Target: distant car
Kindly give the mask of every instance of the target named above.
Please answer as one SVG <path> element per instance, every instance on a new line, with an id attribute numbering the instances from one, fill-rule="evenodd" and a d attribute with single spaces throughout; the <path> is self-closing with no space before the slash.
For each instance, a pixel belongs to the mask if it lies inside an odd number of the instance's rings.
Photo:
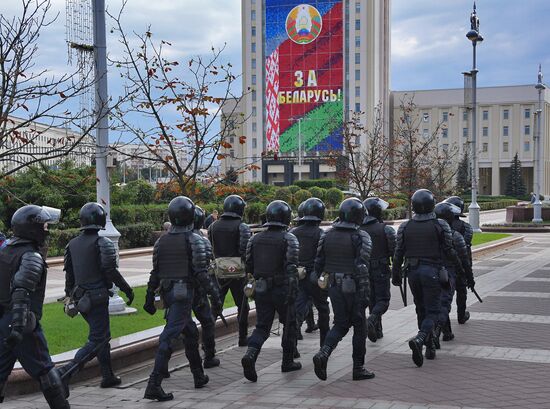
<path id="1" fill-rule="evenodd" d="M 342 192 L 346 198 L 353 197 L 360 198 L 361 196 L 359 192 L 352 190 L 345 190 L 347 191 L 342 191 Z"/>

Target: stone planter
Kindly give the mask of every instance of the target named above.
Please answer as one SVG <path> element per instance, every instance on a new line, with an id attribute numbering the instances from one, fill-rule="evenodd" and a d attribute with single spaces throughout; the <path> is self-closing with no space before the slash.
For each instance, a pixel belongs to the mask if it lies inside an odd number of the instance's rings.
<path id="1" fill-rule="evenodd" d="M 530 222 L 533 218 L 533 208 L 525 206 L 511 206 L 506 208 L 506 223 L 526 222 Z M 550 208 L 541 208 L 542 212 L 542 220 L 550 220 Z"/>

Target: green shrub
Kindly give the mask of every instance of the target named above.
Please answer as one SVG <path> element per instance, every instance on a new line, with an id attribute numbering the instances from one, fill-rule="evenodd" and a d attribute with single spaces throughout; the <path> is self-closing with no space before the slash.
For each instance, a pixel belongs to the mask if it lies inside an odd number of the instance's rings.
<path id="1" fill-rule="evenodd" d="M 303 189 L 297 191 L 294 195 L 294 204 L 296 207 L 301 203 L 311 197 L 312 197 L 312 193 L 310 191 Z"/>
<path id="2" fill-rule="evenodd" d="M 301 187 L 296 185 L 292 185 L 288 186 L 288 189 L 292 192 L 290 193 L 294 194 L 300 190 L 301 190 Z"/>
<path id="3" fill-rule="evenodd" d="M 481 211 L 503 209 L 509 206 L 513 206 L 517 205 L 518 201 L 517 199 L 506 199 L 497 201 L 478 202 L 479 206 L 480 204 Z M 468 211 L 468 207 L 471 203 L 467 202 L 465 204 L 465 211 L 467 212 Z"/>
<path id="4" fill-rule="evenodd" d="M 150 223 L 154 225 L 157 230 L 159 230 L 164 222 L 168 220 L 167 211 L 168 207 L 167 204 L 160 204 L 156 205 L 125 205 L 113 206 L 111 209 L 111 217 L 115 226 L 122 225 L 127 225 L 139 223 Z"/>
<path id="5" fill-rule="evenodd" d="M 396 207 L 394 208 L 389 208 L 383 211 L 383 219 L 386 220 L 395 220 L 402 219 L 406 218 L 407 207 Z"/>
<path id="6" fill-rule="evenodd" d="M 303 189 L 307 189 L 313 187 L 320 187 L 325 189 L 329 189 L 337 186 L 337 184 L 336 180 L 332 179 L 311 179 L 313 180 L 308 180 L 296 181 L 295 184 L 296 185 Z"/>
<path id="7" fill-rule="evenodd" d="M 217 210 L 220 216 L 223 212 L 223 204 L 213 203 L 199 203 L 198 206 L 199 206 L 205 211 L 207 215 L 209 215 L 215 210 Z"/>
<path id="8" fill-rule="evenodd" d="M 154 224 L 145 222 L 147 223 L 139 223 L 122 226 L 117 227 L 121 235 L 119 242 L 119 249 L 126 249 L 153 246 L 153 231 L 160 230 Z"/>
<path id="9" fill-rule="evenodd" d="M 260 216 L 264 213 L 267 206 L 265 203 L 259 202 L 253 202 L 255 203 L 250 203 L 246 205 L 244 219 L 245 223 L 253 224 L 260 223 Z"/>
<path id="10" fill-rule="evenodd" d="M 50 230 L 48 242 L 48 256 L 53 257 L 57 256 L 61 256 L 64 254 L 64 250 L 69 241 L 80 234 L 80 228 L 71 228 L 69 229 L 54 229 Z"/>
<path id="11" fill-rule="evenodd" d="M 328 189 L 325 195 L 325 199 L 326 203 L 330 206 L 335 207 L 339 206 L 339 205 L 343 199 L 343 193 L 340 189 L 332 187 Z"/>
<path id="12" fill-rule="evenodd" d="M 326 192 L 327 190 L 323 188 L 316 186 L 314 186 L 308 189 L 312 196 L 318 198 L 322 200 L 325 200 Z"/>
<path id="13" fill-rule="evenodd" d="M 406 207 L 408 203 L 407 200 L 398 198 L 391 198 L 387 200 L 390 206 L 389 207 L 389 208 Z"/>
<path id="14" fill-rule="evenodd" d="M 275 193 L 275 199 L 278 200 L 282 200 L 290 204 L 292 201 L 292 194 L 291 190 L 287 187 L 280 187 Z"/>

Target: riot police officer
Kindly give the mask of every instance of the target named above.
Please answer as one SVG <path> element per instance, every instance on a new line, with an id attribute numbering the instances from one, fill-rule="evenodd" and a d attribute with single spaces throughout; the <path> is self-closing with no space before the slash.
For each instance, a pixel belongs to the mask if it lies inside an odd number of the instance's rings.
<path id="1" fill-rule="evenodd" d="M 470 224 L 460 219 L 461 217 L 465 217 L 464 213 L 464 200 L 457 196 L 452 196 L 444 200 L 460 208 L 461 212 L 459 215 L 455 215 L 451 228 L 460 233 L 463 237 L 467 247 L 470 265 L 472 265 L 472 255 L 471 250 L 473 235 L 473 230 Z M 473 279 L 468 284 L 466 281 L 466 277 L 457 277 L 456 286 L 457 319 L 459 324 L 464 324 L 470 319 L 470 313 L 466 310 L 467 294 L 467 289 L 469 284 L 473 289 L 475 282 Z"/>
<path id="2" fill-rule="evenodd" d="M 316 374 L 319 379 L 326 380 L 327 376 L 326 370 L 329 356 L 349 330 L 353 326 L 352 352 L 353 362 L 353 380 L 370 379 L 374 377 L 373 373 L 364 368 L 366 348 L 366 323 L 365 310 L 369 303 L 369 264 L 372 246 L 371 240 L 368 234 L 359 228 L 366 214 L 365 209 L 361 201 L 356 198 L 348 198 L 340 204 L 338 221 L 334 223 L 332 228 L 324 233 L 320 239 L 315 264 L 315 272 L 321 283 L 328 282 L 329 294 L 334 315 L 334 324 L 328 333 L 320 350 L 313 359 Z"/>
<path id="3" fill-rule="evenodd" d="M 246 246 L 251 235 L 250 228 L 242 220 L 246 203 L 239 195 L 230 195 L 224 201 L 224 212 L 219 220 L 215 221 L 208 229 L 208 238 L 212 244 L 216 267 L 221 288 L 222 304 L 229 290 L 238 308 L 239 334 L 238 346 L 247 346 L 248 320 L 249 305 L 243 291 L 245 283 L 244 262 Z M 222 266 L 222 260 L 238 260 L 238 269 L 233 262 L 228 272 Z M 222 277 L 228 273 L 227 277 L 232 276 L 229 278 Z"/>
<path id="4" fill-rule="evenodd" d="M 165 393 L 161 386 L 163 378 L 168 372 L 168 364 L 172 351 L 172 342 L 183 332 L 185 339 L 185 351 L 194 380 L 195 388 L 201 388 L 208 383 L 209 379 L 204 373 L 198 347 L 198 332 L 192 322 L 191 312 L 194 295 L 194 280 L 198 281 L 206 290 L 210 296 L 210 301 L 215 314 L 220 312 L 222 307 L 219 293 L 209 278 L 207 271 L 208 254 L 204 239 L 193 232 L 195 209 L 194 203 L 188 197 L 178 196 L 171 201 L 168 208 L 169 219 L 172 225 L 168 233 L 160 237 L 155 244 L 153 252 L 153 268 L 149 279 L 144 310 L 151 314 L 156 312 L 155 301 L 156 293 L 160 295 L 166 308 L 166 325 L 159 338 L 159 345 L 153 369 L 144 395 L 145 399 L 162 401 L 173 400 L 172 393 Z"/>
<path id="5" fill-rule="evenodd" d="M 128 306 L 132 303 L 134 296 L 133 291 L 118 270 L 116 249 L 112 241 L 108 237 L 99 236 L 98 232 L 106 227 L 106 211 L 100 203 L 87 203 L 81 209 L 79 214 L 81 234 L 69 242 L 65 249 L 64 262 L 64 269 L 66 276 L 65 293 L 76 305 L 78 310 L 89 325 L 89 334 L 87 343 L 77 352 L 73 360 L 60 369 L 63 372 L 75 364 L 80 368 L 96 355 L 100 365 L 102 380 L 100 386 L 104 388 L 114 387 L 121 383 L 121 379 L 113 373 L 111 361 L 109 340 L 110 340 L 109 302 L 110 290 L 113 283 L 125 293 L 128 299 Z M 91 352 L 97 349 L 97 353 Z"/>
<path id="6" fill-rule="evenodd" d="M 369 271 L 370 279 L 370 287 L 369 308 L 370 314 L 367 320 L 367 330 L 368 338 L 373 342 L 383 337 L 382 322 L 382 316 L 388 309 L 391 295 L 390 290 L 390 283 L 391 273 L 389 265 L 394 254 L 396 238 L 395 230 L 390 226 L 385 225 L 382 217 L 382 213 L 389 205 L 389 203 L 377 197 L 373 197 L 366 199 L 363 203 L 367 213 L 360 228 L 367 232 L 371 238 L 372 242 L 372 248 Z"/>
<path id="7" fill-rule="evenodd" d="M 206 292 L 197 281 L 195 286 L 195 290 L 192 309 L 195 316 L 201 325 L 202 331 L 202 346 L 204 354 L 203 368 L 209 368 L 220 366 L 220 360 L 215 356 L 216 352 L 215 345 L 215 318 L 213 315 Z M 194 227 L 192 231 L 203 238 L 208 257 L 208 262 L 212 261 L 212 248 L 210 243 L 207 238 L 203 236 L 201 230 L 204 224 L 205 216 L 204 210 L 198 206 L 195 206 Z M 219 287 L 215 275 L 209 274 L 212 285 L 217 287 L 219 293 Z"/>
<path id="8" fill-rule="evenodd" d="M 314 265 L 318 244 L 320 237 L 323 232 L 318 225 L 324 220 L 325 210 L 325 205 L 319 198 L 310 198 L 301 204 L 302 210 L 302 215 L 299 226 L 291 230 L 291 233 L 295 235 L 299 242 L 299 284 L 298 293 L 296 301 L 296 308 L 297 324 L 299 329 L 310 313 L 312 305 L 315 305 L 319 313 L 320 345 L 322 346 L 329 328 L 330 311 L 327 298 L 328 295 L 326 291 L 321 290 L 317 284 L 317 277 L 314 272 Z"/>
<path id="9" fill-rule="evenodd" d="M 256 327 L 248 340 L 248 348 L 241 361 L 245 377 L 252 382 L 257 382 L 257 374 L 255 368 L 255 363 L 262 346 L 269 336 L 275 313 L 278 312 L 279 320 L 283 321 L 283 333 L 282 340 L 283 356 L 281 372 L 289 372 L 301 369 L 301 364 L 294 361 L 294 353 L 296 330 L 296 320 L 294 308 L 298 282 L 297 267 L 299 260 L 299 244 L 297 239 L 292 233 L 286 232 L 291 220 L 291 208 L 286 202 L 277 200 L 270 203 L 266 210 L 267 222 L 264 226 L 268 229 L 255 235 L 248 242 L 246 253 L 246 272 L 255 278 Z"/>
<path id="10" fill-rule="evenodd" d="M 47 225 L 59 222 L 60 210 L 44 206 L 26 205 L 16 211 L 11 220 L 11 226 L 14 236 L 0 252 L 0 402 L 3 401 L 6 382 L 17 359 L 27 373 L 34 379 L 38 381 L 45 398 L 51 409 L 69 409 L 68 392 L 64 387 L 58 370 L 54 367 L 40 323 L 45 293 L 47 269 L 44 247 L 48 232 Z"/>
<path id="11" fill-rule="evenodd" d="M 445 267 L 448 273 L 449 279 L 449 287 L 443 288 L 441 296 L 441 311 L 439 317 L 439 321 L 436 327 L 435 334 L 436 348 L 439 348 L 439 338 L 441 331 L 443 334 L 443 341 L 451 341 L 454 337 L 449 317 L 453 300 L 458 271 L 463 271 L 465 274 L 458 274 L 458 279 L 462 280 L 464 275 L 466 278 L 466 282 L 470 283 L 473 279 L 472 271 L 465 242 L 461 234 L 455 231 L 451 227 L 453 240 L 454 247 L 459 257 L 461 265 L 457 266 L 447 257 L 443 258 Z M 456 216 L 461 213 L 460 208 L 448 202 L 440 202 L 435 207 L 435 213 L 437 217 L 445 221 L 451 226 Z"/>
<path id="12" fill-rule="evenodd" d="M 434 213 L 435 201 L 434 195 L 429 190 L 419 189 L 412 195 L 413 218 L 400 224 L 397 234 L 397 243 L 392 268 L 392 285 L 401 286 L 402 282 L 402 264 L 405 259 L 405 273 L 408 277 L 415 304 L 419 331 L 417 335 L 408 341 L 409 346 L 412 351 L 413 362 L 419 367 L 423 365 L 423 346 L 426 345 L 426 359 L 435 359 L 435 347 L 433 331 L 438 319 L 441 308 L 441 292 L 442 286 L 448 286 L 448 276 L 443 266 L 443 256 L 447 257 L 456 265 L 460 264 L 454 247 L 451 229 L 445 221 L 436 218 Z"/>

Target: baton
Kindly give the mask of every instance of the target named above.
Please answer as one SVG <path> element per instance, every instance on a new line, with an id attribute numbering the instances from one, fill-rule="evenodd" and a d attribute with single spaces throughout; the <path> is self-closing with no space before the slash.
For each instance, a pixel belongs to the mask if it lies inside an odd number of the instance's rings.
<path id="1" fill-rule="evenodd" d="M 472 292 L 476 297 L 480 303 L 483 303 L 483 301 L 475 289 L 475 288 L 472 287 L 471 290 Z"/>
<path id="2" fill-rule="evenodd" d="M 78 372 L 85 364 L 87 362 L 97 355 L 106 345 L 110 342 L 111 338 L 107 338 L 102 342 L 98 344 L 79 361 L 73 361 L 72 364 L 67 371 L 64 372 L 60 377 L 62 381 L 68 381 L 74 373 Z"/>
<path id="3" fill-rule="evenodd" d="M 228 324 L 225 317 L 224 317 L 223 313 L 219 313 L 219 315 L 218 315 L 225 327 L 228 327 Z"/>

